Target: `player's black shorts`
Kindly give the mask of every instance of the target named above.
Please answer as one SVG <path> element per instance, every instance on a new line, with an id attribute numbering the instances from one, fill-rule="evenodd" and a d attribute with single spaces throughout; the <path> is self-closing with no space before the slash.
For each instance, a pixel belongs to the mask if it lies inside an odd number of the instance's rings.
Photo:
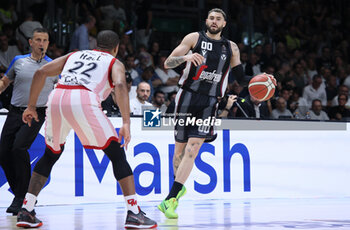
<path id="1" fill-rule="evenodd" d="M 187 142 L 188 138 L 192 137 L 205 138 L 207 143 L 216 139 L 216 134 L 214 129 L 216 112 L 217 112 L 218 101 L 216 97 L 209 96 L 200 94 L 183 89 L 180 89 L 177 94 L 176 98 L 175 117 L 175 140 L 178 142 Z"/>

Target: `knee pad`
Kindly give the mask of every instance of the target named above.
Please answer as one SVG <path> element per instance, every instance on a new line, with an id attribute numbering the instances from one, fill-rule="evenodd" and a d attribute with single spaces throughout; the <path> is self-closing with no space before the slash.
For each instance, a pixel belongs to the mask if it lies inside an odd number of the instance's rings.
<path id="1" fill-rule="evenodd" d="M 118 181 L 133 174 L 129 164 L 126 159 L 126 157 L 124 149 L 120 147 L 120 143 L 116 142 L 117 141 L 112 141 L 108 147 L 103 150 L 106 155 L 107 155 L 112 163 L 114 175 L 115 177 Z"/>
<path id="2" fill-rule="evenodd" d="M 53 166 L 59 158 L 64 148 L 64 146 L 61 147 L 61 152 L 57 154 L 52 152 L 50 148 L 46 147 L 44 155 L 43 155 L 37 163 L 34 169 L 34 172 L 46 177 L 49 177 L 50 174 Z"/>

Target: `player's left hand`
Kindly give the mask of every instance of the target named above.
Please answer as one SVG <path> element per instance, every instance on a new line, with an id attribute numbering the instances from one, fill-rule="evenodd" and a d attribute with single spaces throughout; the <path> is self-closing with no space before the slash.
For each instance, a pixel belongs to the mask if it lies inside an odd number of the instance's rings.
<path id="1" fill-rule="evenodd" d="M 124 139 L 124 144 L 121 145 L 121 147 L 125 147 L 126 151 L 131 138 L 130 133 L 130 124 L 126 123 L 124 124 L 123 124 L 119 131 L 119 137 L 118 141 L 120 144 L 123 137 Z"/>
<path id="2" fill-rule="evenodd" d="M 28 124 L 29 127 L 31 127 L 32 119 L 35 118 L 33 119 L 37 122 L 39 122 L 38 115 L 36 111 L 36 107 L 30 107 L 30 106 L 26 108 L 22 115 L 22 119 L 24 123 Z"/>

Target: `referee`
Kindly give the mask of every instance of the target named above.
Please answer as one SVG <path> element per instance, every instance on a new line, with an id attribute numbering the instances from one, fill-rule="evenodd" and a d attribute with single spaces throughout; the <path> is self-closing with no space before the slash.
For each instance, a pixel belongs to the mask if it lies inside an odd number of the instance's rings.
<path id="1" fill-rule="evenodd" d="M 58 79 L 57 77 L 47 79 L 44 88 L 39 97 L 37 104 L 37 110 L 39 118 L 39 122 L 34 121 L 31 127 L 22 122 L 22 113 L 26 108 L 28 101 L 32 79 L 35 71 L 45 64 L 52 60 L 45 55 L 49 42 L 49 32 L 44 28 L 38 28 L 33 30 L 33 35 L 29 40 L 29 44 L 32 49 L 32 53 L 15 57 L 12 61 L 4 76 L 0 81 L 0 94 L 13 82 L 13 91 L 9 113 L 2 129 L 0 144 L 0 163 L 5 173 L 9 185 L 15 196 L 11 204 L 6 211 L 16 216 L 21 207 L 29 184 L 31 173 L 30 157 L 28 151 L 39 131 L 45 119 L 45 115 L 46 103 L 49 95 Z"/>

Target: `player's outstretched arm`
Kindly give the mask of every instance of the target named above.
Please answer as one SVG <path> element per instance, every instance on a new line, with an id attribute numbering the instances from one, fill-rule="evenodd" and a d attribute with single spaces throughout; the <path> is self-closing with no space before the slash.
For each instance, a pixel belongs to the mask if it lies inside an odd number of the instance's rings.
<path id="1" fill-rule="evenodd" d="M 116 60 L 115 64 L 113 65 L 112 72 L 112 79 L 114 84 L 115 90 L 114 90 L 116 101 L 121 113 L 123 121 L 123 125 L 120 130 L 119 133 L 119 141 L 120 143 L 123 136 L 124 138 L 124 144 L 120 147 L 125 147 L 127 150 L 127 146 L 130 141 L 131 137 L 130 136 L 130 115 L 129 96 L 126 83 L 125 71 L 125 67 L 124 66 L 120 61 Z"/>
<path id="2" fill-rule="evenodd" d="M 180 44 L 175 48 L 171 54 L 166 60 L 164 64 L 165 69 L 174 68 L 178 66 L 186 61 L 190 61 L 196 66 L 197 66 L 203 63 L 204 59 L 204 58 L 201 54 L 195 53 L 187 54 L 191 48 L 193 48 L 196 44 L 198 40 L 200 34 L 196 33 L 191 33 L 187 35 L 186 35 Z"/>
<path id="3" fill-rule="evenodd" d="M 29 99 L 27 108 L 24 112 L 22 116 L 22 119 L 24 123 L 28 123 L 29 126 L 31 126 L 31 122 L 33 118 L 37 121 L 39 121 L 38 118 L 36 111 L 36 103 L 40 93 L 45 83 L 46 77 L 51 76 L 56 76 L 60 74 L 63 68 L 67 58 L 69 54 L 66 55 L 61 57 L 54 60 L 53 61 L 46 64 L 37 70 L 34 74 L 31 86 L 30 91 Z"/>

